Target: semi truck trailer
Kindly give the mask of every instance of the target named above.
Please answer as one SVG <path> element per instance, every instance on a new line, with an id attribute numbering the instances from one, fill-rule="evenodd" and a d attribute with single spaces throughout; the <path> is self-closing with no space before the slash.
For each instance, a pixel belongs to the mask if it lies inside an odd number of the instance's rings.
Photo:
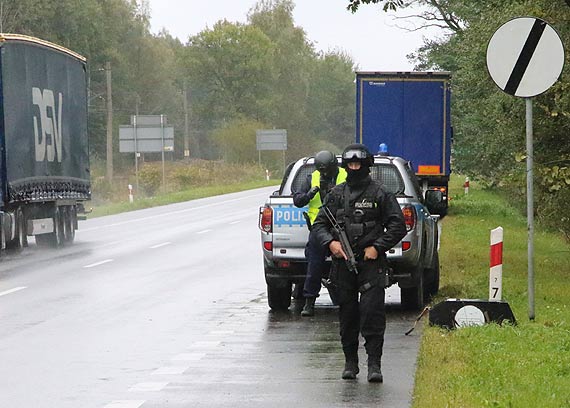
<path id="1" fill-rule="evenodd" d="M 356 142 L 365 144 L 371 152 L 402 157 L 411 162 L 423 191 L 434 190 L 439 192 L 441 199 L 434 209 L 435 213 L 443 216 L 447 213 L 448 203 L 448 184 L 451 171 L 451 145 L 452 139 L 451 110 L 451 73 L 443 72 L 356 72 Z"/>
<path id="2" fill-rule="evenodd" d="M 91 198 L 87 118 L 87 81 L 86 58 L 61 46 L 36 38 L 13 34 L 0 34 L 0 252 L 5 249 L 21 249 L 28 245 L 28 236 L 34 236 L 37 244 L 56 247 L 73 242 L 79 219 L 85 216 L 84 202 Z"/>

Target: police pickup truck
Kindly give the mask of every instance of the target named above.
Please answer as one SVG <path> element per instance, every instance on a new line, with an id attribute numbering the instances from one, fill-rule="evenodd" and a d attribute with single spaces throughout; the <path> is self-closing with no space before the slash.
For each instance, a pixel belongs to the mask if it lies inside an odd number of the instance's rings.
<path id="1" fill-rule="evenodd" d="M 392 269 L 391 280 L 400 286 L 402 306 L 407 309 L 418 309 L 423 307 L 425 299 L 437 293 L 439 288 L 438 215 L 431 215 L 429 209 L 437 206 L 443 198 L 439 191 L 427 190 L 425 198 L 410 162 L 398 157 L 382 156 L 375 156 L 374 165 L 371 169 L 371 177 L 382 182 L 387 190 L 395 194 L 403 212 L 406 224 L 407 234 L 398 244 L 387 253 L 387 258 Z M 303 213 L 309 209 L 294 207 L 292 193 L 299 189 L 304 179 L 315 170 L 314 157 L 307 157 L 292 163 L 288 166 L 279 189 L 272 194 L 260 209 L 259 218 L 265 275 L 269 307 L 274 310 L 285 310 L 290 306 L 292 295 L 300 299 L 306 274 L 307 262 L 305 256 L 305 248 L 309 233 Z M 326 285 L 333 300 L 334 296 L 329 285 Z M 322 281 L 326 282 L 326 275 Z"/>

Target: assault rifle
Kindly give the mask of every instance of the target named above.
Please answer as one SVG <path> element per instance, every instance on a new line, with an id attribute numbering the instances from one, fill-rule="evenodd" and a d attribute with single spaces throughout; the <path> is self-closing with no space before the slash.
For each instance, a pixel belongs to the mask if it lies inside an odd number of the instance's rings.
<path id="1" fill-rule="evenodd" d="M 337 234 L 343 250 L 347 257 L 345 261 L 348 270 L 358 275 L 357 262 L 344 228 L 338 222 L 330 210 L 326 206 L 322 206 L 324 212 L 327 217 L 333 228 Z"/>

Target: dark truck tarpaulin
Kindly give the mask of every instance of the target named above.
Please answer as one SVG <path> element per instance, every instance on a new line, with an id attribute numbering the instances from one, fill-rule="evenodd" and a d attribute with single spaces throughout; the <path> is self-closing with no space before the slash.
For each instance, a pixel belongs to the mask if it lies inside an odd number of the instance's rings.
<path id="1" fill-rule="evenodd" d="M 90 199 L 90 189 L 87 122 L 86 60 L 80 55 L 53 44 L 26 36 L 0 34 L 0 92 L 2 99 L 0 106 L 0 140 L 2 151 L 0 158 L 0 197 L 3 203 L 60 199 Z"/>

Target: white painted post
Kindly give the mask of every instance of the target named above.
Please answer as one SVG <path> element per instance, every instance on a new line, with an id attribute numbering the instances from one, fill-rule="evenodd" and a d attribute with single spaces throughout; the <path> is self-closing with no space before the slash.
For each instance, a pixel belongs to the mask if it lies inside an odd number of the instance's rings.
<path id="1" fill-rule="evenodd" d="M 133 190 L 133 186 L 130 184 L 128 185 L 129 193 L 129 202 L 132 203 L 134 202 L 134 198 L 132 188 Z"/>
<path id="2" fill-rule="evenodd" d="M 490 238 L 490 271 L 489 294 L 489 300 L 494 301 L 498 301 L 502 300 L 502 268 L 503 238 L 503 227 L 499 227 L 491 231 Z"/>

